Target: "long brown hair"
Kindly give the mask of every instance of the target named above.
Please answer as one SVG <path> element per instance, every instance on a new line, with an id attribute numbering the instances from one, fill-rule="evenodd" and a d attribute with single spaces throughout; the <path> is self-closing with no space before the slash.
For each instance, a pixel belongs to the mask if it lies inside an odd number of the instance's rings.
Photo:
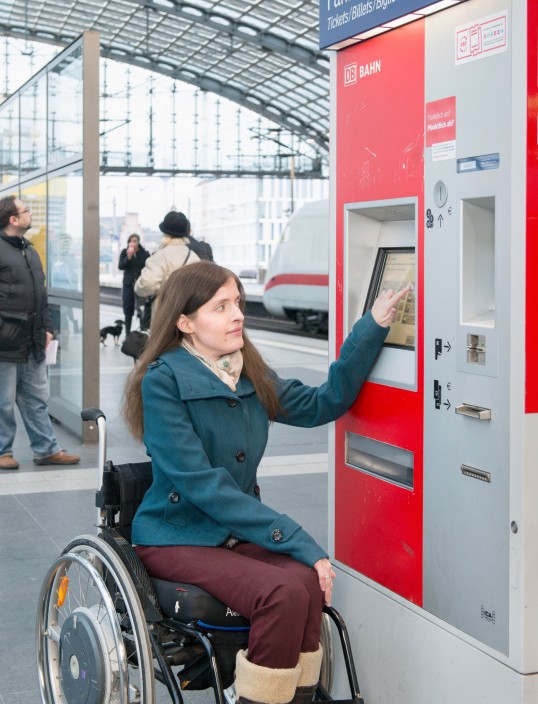
<path id="1" fill-rule="evenodd" d="M 128 379 L 124 395 L 123 415 L 130 431 L 136 439 L 142 440 L 144 430 L 142 392 L 142 381 L 148 366 L 164 353 L 180 346 L 183 336 L 176 324 L 181 315 L 191 316 L 214 296 L 220 288 L 231 280 L 235 281 L 240 294 L 240 306 L 243 313 L 245 309 L 245 296 L 243 287 L 238 277 L 231 271 L 212 262 L 206 261 L 199 261 L 174 271 L 161 288 L 152 317 L 151 329 L 147 344 Z M 244 345 L 242 349 L 243 359 L 242 373 L 252 382 L 259 400 L 267 412 L 271 421 L 275 419 L 281 408 L 270 368 L 265 362 L 245 332 L 243 332 Z"/>

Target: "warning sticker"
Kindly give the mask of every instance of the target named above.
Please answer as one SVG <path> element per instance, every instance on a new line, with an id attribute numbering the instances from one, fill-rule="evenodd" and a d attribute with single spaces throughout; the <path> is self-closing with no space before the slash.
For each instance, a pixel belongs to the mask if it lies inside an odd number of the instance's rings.
<path id="1" fill-rule="evenodd" d="M 457 65 L 485 58 L 507 50 L 507 25 L 508 21 L 507 10 L 495 15 L 491 15 L 458 27 L 455 31 L 455 61 Z"/>

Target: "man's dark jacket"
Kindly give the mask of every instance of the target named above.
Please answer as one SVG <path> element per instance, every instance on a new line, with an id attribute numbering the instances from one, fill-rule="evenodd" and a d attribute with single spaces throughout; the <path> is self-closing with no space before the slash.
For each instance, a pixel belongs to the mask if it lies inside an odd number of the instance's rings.
<path id="1" fill-rule="evenodd" d="M 144 267 L 146 261 L 151 254 L 139 244 L 139 249 L 130 260 L 127 256 L 127 250 L 126 248 L 121 251 L 119 259 L 118 268 L 124 271 L 123 280 L 123 285 L 134 285 L 134 282 L 139 278 L 141 271 Z"/>
<path id="2" fill-rule="evenodd" d="M 9 236 L 0 230 L 0 361 L 13 362 L 26 362 L 31 352 L 37 361 L 45 360 L 46 331 L 52 331 L 52 327 L 45 284 L 45 277 L 38 253 L 27 239 L 16 236 Z"/>

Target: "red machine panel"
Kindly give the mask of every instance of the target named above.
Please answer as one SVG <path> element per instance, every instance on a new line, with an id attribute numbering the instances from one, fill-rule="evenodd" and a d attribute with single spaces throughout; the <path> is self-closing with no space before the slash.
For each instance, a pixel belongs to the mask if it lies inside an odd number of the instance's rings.
<path id="1" fill-rule="evenodd" d="M 423 164 L 424 142 L 424 24 L 420 21 L 338 52 L 337 61 L 337 126 L 336 159 L 337 168 L 336 249 L 336 341 L 339 349 L 344 335 L 344 295 L 350 283 L 345 281 L 344 250 L 344 205 L 350 203 L 364 203 L 389 199 L 418 198 L 416 255 L 417 277 L 417 327 L 416 344 L 418 388 L 413 391 L 370 382 L 366 384 L 359 400 L 348 414 L 337 423 L 335 441 L 335 555 L 337 559 L 414 603 L 422 604 L 422 524 L 423 366 L 422 243 L 424 223 Z M 414 452 L 414 484 L 412 489 L 405 488 L 347 466 L 344 459 L 346 430 Z"/>

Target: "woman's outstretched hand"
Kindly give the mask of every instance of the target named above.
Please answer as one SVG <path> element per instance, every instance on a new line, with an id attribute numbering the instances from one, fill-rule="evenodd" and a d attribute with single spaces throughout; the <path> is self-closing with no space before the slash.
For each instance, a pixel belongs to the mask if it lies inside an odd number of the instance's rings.
<path id="1" fill-rule="evenodd" d="M 372 307 L 371 312 L 374 319 L 381 327 L 388 327 L 394 322 L 397 311 L 397 307 L 400 301 L 413 287 L 410 285 L 396 293 L 391 289 L 382 291 L 382 292 L 375 301 Z"/>

